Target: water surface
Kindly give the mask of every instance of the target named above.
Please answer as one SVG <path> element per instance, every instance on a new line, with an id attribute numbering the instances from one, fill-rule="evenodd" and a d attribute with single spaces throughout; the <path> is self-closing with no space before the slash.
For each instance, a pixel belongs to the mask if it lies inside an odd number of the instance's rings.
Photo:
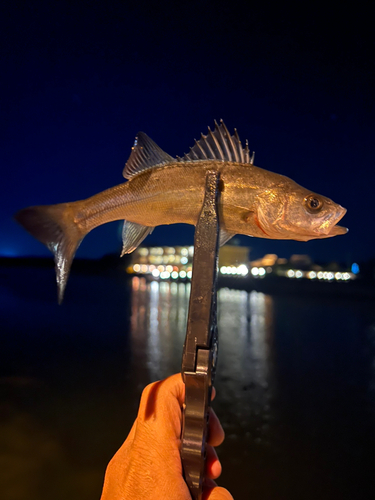
<path id="1" fill-rule="evenodd" d="M 106 464 L 125 438 L 135 417 L 142 388 L 151 381 L 165 377 L 180 370 L 190 288 L 189 283 L 147 283 L 142 279 L 125 280 L 124 275 L 104 275 L 72 274 L 64 306 L 57 306 L 52 269 L 0 268 L 1 323 L 0 382 L 0 489 L 8 500 L 90 499 L 99 497 Z M 224 469 L 219 483 L 229 488 L 236 499 L 365 499 L 374 494 L 375 438 L 375 313 L 371 301 L 330 297 L 275 296 L 237 290 L 220 289 L 218 297 L 219 358 L 216 382 L 217 396 L 214 405 L 226 431 L 226 440 L 218 450 Z"/>

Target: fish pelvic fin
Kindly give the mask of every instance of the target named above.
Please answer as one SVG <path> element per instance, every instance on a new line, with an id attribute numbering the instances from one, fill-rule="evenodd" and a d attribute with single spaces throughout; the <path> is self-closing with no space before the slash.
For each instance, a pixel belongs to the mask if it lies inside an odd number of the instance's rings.
<path id="1" fill-rule="evenodd" d="M 231 238 L 235 236 L 235 233 L 230 233 L 226 231 L 227 230 L 221 228 L 219 234 L 219 245 L 220 247 L 226 244 Z"/>
<path id="2" fill-rule="evenodd" d="M 58 288 L 58 303 L 61 304 L 69 275 L 72 262 L 76 252 L 86 232 L 79 228 L 74 219 L 74 212 L 70 203 L 53 205 L 28 207 L 19 211 L 15 216 L 16 221 L 22 225 L 31 235 L 47 246 L 54 256 L 57 286 Z"/>
<path id="3" fill-rule="evenodd" d="M 140 225 L 136 223 L 130 222 L 125 220 L 124 223 L 122 233 L 123 246 L 121 254 L 121 257 L 134 251 L 148 235 L 153 231 L 154 227 Z"/>

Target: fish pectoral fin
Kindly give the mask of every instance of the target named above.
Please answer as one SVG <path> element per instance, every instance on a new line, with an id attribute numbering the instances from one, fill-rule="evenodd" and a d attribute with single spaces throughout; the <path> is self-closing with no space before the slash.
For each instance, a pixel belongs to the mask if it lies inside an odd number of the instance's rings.
<path id="1" fill-rule="evenodd" d="M 224 229 L 220 229 L 219 238 L 219 245 L 220 247 L 224 245 L 226 243 L 233 237 L 235 236 L 235 233 L 230 233 L 228 232 Z"/>
<path id="2" fill-rule="evenodd" d="M 124 178 L 129 179 L 135 175 L 143 171 L 157 166 L 161 166 L 176 161 L 175 159 L 165 152 L 151 139 L 143 132 L 139 132 L 136 137 L 130 156 L 124 168 L 123 173 Z"/>
<path id="3" fill-rule="evenodd" d="M 123 246 L 121 254 L 121 257 L 126 254 L 133 252 L 142 242 L 146 237 L 149 234 L 153 231 L 154 227 L 140 225 L 136 223 L 130 222 L 125 220 L 124 223 L 122 233 Z"/>

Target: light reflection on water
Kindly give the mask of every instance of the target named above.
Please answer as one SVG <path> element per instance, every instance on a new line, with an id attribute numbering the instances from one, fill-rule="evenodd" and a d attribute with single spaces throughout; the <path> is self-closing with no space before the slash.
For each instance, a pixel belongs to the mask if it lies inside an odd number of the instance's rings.
<path id="1" fill-rule="evenodd" d="M 239 418 L 246 419 L 253 412 L 259 413 L 268 407 L 270 395 L 271 371 L 269 360 L 273 331 L 272 298 L 254 290 L 250 293 L 237 290 L 219 289 L 218 296 L 219 358 L 216 385 L 225 387 L 221 395 L 221 404 L 231 404 L 231 413 L 235 412 Z M 131 327 L 132 351 L 137 365 L 147 365 L 150 380 L 163 378 L 181 369 L 182 349 L 185 337 L 190 291 L 190 283 L 160 282 L 154 281 L 148 282 L 143 278 L 134 277 L 132 281 L 132 304 Z M 230 426 L 225 420 L 222 424 Z"/>
<path id="2" fill-rule="evenodd" d="M 147 283 L 145 279 L 134 277 L 132 282 L 131 332 L 132 348 L 135 364 L 139 365 L 146 364 L 150 380 L 155 380 L 166 377 L 181 370 L 181 364 L 182 348 L 185 336 L 190 287 L 190 283 L 161 282 L 153 281 Z"/>

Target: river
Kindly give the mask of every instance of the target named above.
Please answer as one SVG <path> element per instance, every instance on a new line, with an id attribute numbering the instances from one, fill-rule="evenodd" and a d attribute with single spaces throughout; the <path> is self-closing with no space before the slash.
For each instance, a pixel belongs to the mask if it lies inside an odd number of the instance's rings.
<path id="1" fill-rule="evenodd" d="M 8 500 L 87 499 L 99 498 L 106 464 L 125 438 L 136 415 L 140 393 L 146 384 L 179 371 L 185 333 L 190 283 L 148 282 L 141 278 L 125 279 L 124 275 L 72 273 L 64 305 L 57 306 L 53 273 L 50 268 L 8 267 L 0 268 L 1 340 L 0 365 L 0 485 L 1 497 Z M 367 499 L 375 494 L 375 311 L 372 300 L 362 298 L 309 295 L 276 295 L 221 288 L 218 293 L 219 356 L 216 379 L 217 396 L 213 405 L 225 429 L 227 439 L 217 451 L 224 469 L 219 484 L 228 488 L 236 499 L 299 500 Z"/>

